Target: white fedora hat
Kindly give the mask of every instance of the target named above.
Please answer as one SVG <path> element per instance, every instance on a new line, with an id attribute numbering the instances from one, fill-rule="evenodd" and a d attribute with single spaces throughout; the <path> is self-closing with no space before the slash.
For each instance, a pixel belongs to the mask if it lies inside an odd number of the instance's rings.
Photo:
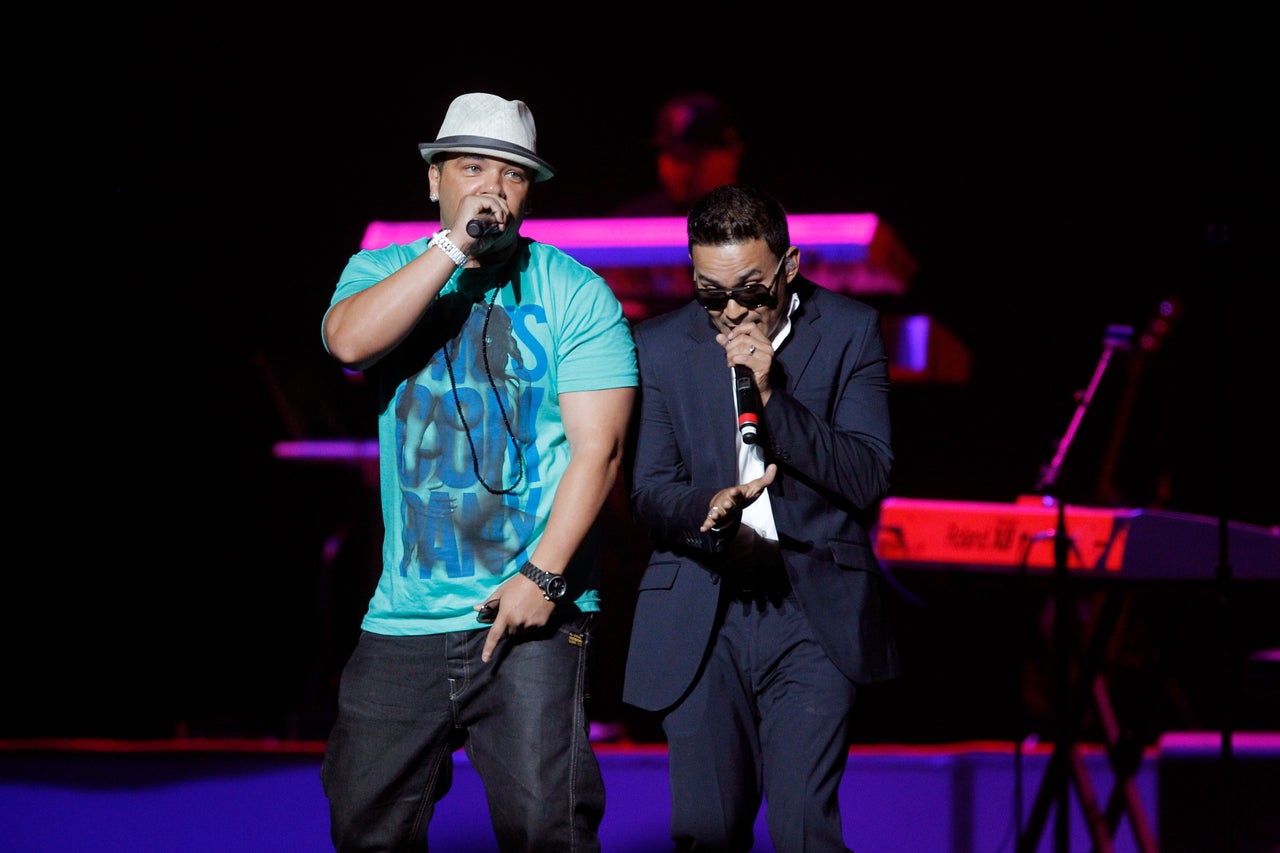
<path id="1" fill-rule="evenodd" d="M 444 152 L 470 153 L 492 155 L 533 169 L 535 181 L 544 181 L 555 175 L 555 169 L 536 155 L 536 132 L 534 119 L 526 104 L 519 100 L 507 100 L 485 92 L 460 95 L 450 105 L 435 141 L 418 145 L 422 156 L 429 163 L 436 154 Z"/>

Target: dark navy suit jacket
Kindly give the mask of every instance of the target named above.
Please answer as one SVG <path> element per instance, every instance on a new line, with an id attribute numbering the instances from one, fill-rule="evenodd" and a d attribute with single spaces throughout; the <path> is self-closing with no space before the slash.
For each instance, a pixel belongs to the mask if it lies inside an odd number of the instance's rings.
<path id="1" fill-rule="evenodd" d="M 794 592 L 827 655 L 856 684 L 884 680 L 899 675 L 899 658 L 886 611 L 887 586 L 871 546 L 870 533 L 881 500 L 889 491 L 892 462 L 888 363 L 878 312 L 865 303 L 835 293 L 797 275 L 792 287 L 802 298 L 789 336 L 777 353 L 770 377 L 771 399 L 762 411 L 760 444 L 779 472 L 768 490 L 783 559 Z M 716 629 L 722 576 L 734 570 L 724 559 L 729 535 L 698 531 L 715 492 L 738 481 L 735 408 L 731 375 L 706 311 L 694 303 L 635 325 L 641 385 L 630 489 L 633 515 L 655 546 L 639 586 L 624 681 L 623 701 L 655 712 L 675 705 L 693 684 Z"/>

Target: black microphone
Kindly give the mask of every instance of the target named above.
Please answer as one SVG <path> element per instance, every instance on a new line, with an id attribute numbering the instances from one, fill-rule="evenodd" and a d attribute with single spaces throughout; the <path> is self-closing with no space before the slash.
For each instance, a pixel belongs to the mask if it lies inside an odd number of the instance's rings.
<path id="1" fill-rule="evenodd" d="M 737 363 L 733 368 L 735 376 L 734 383 L 738 413 L 738 427 L 743 443 L 749 445 L 755 444 L 757 440 L 759 416 L 759 396 L 753 373 L 749 367 Z"/>
<path id="2" fill-rule="evenodd" d="M 477 238 L 486 237 L 499 232 L 500 228 L 496 221 L 476 218 L 469 221 L 466 226 L 466 233 L 473 238 Z"/>

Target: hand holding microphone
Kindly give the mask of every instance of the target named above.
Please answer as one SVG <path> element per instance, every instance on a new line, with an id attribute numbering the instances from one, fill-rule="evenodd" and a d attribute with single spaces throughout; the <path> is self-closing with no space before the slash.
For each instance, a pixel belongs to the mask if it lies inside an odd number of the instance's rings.
<path id="1" fill-rule="evenodd" d="M 495 236 L 503 231 L 501 220 L 511 215 L 501 194 L 479 193 L 474 195 L 465 197 L 460 201 L 454 222 L 465 222 L 464 230 L 469 237 L 478 240 Z"/>
<path id="2" fill-rule="evenodd" d="M 473 238 L 481 238 L 491 236 L 500 232 L 500 227 L 497 221 L 490 217 L 478 217 L 470 219 L 466 226 L 466 233 Z"/>
<path id="3" fill-rule="evenodd" d="M 753 369 L 745 363 L 732 363 L 734 391 L 737 408 L 737 426 L 743 443 L 747 445 L 757 444 L 763 403 Z M 740 333 L 736 336 L 739 341 L 746 340 L 748 347 L 745 354 L 746 358 L 764 358 L 767 362 L 771 351 L 767 345 L 761 356 L 756 357 L 757 345 L 751 342 L 750 332 Z M 721 345 L 730 347 L 732 339 L 723 333 L 716 336 Z M 735 347 L 739 349 L 743 346 L 739 342 Z M 742 357 L 741 352 L 735 357 Z"/>

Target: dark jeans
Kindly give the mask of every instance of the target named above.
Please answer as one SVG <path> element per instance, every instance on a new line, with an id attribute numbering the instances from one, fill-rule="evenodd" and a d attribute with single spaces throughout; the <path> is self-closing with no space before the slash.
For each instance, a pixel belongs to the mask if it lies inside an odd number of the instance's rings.
<path id="1" fill-rule="evenodd" d="M 427 826 L 437 803 L 452 783 L 452 752 L 462 745 L 484 784 L 495 835 L 503 853 L 596 853 L 605 797 L 600 769 L 590 743 L 585 696 L 596 614 L 574 614 L 573 620 L 502 642 L 488 665 L 480 660 L 486 629 L 427 636 L 395 637 L 363 633 L 342 674 L 335 722 L 321 768 L 321 780 L 330 805 L 331 837 L 337 851 L 427 851 Z"/>

